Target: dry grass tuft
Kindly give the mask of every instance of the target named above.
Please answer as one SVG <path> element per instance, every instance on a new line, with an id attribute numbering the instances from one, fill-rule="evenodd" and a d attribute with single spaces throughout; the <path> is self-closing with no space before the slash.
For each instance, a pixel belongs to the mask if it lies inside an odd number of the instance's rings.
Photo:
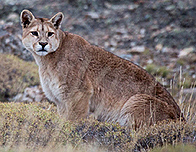
<path id="1" fill-rule="evenodd" d="M 169 121 L 165 121 L 150 127 L 146 127 L 142 128 L 138 131 L 136 131 L 122 127 L 118 124 L 103 122 L 91 119 L 74 122 L 65 122 L 56 112 L 56 107 L 53 105 L 46 102 L 41 103 L 33 103 L 29 104 L 19 103 L 0 103 L 0 151 L 8 152 L 9 151 L 48 151 L 46 152 L 55 151 L 92 151 L 116 151 L 141 151 L 169 145 L 188 144 L 195 144 L 196 132 L 195 126 L 188 120 L 186 123 Z"/>
<path id="2" fill-rule="evenodd" d="M 12 149 L 14 147 L 23 148 L 31 150 L 38 151 L 38 149 L 42 149 L 50 147 L 52 144 L 52 149 L 57 148 L 57 149 L 71 145 L 73 149 L 77 149 L 83 145 L 88 145 L 87 148 L 93 145 L 97 145 L 94 148 L 105 149 L 106 146 L 108 150 L 116 150 L 127 149 L 127 143 L 130 143 L 132 140 L 130 133 L 124 128 L 116 124 L 109 123 L 105 122 L 99 122 L 95 120 L 82 120 L 74 123 L 70 122 L 66 122 L 62 119 L 59 116 L 56 112 L 56 107 L 46 102 L 44 103 L 33 103 L 29 104 L 19 103 L 0 103 L 0 145 L 8 149 Z M 17 145 L 22 145 L 22 147 L 20 146 Z M 50 108 L 50 110 L 46 110 Z"/>
<path id="3" fill-rule="evenodd" d="M 0 101 L 4 101 L 8 99 L 7 98 L 11 97 L 17 94 L 18 93 L 22 93 L 26 87 L 39 84 L 39 83 L 38 69 L 34 62 L 28 62 L 24 61 L 13 55 L 0 54 L 0 62 L 1 60 L 0 69 Z"/>

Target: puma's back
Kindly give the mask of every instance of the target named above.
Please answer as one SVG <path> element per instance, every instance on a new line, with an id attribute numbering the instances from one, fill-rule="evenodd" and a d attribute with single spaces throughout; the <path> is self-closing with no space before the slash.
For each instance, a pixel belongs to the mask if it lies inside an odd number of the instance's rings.
<path id="1" fill-rule="evenodd" d="M 86 118 L 91 115 L 102 121 L 116 121 L 123 125 L 132 125 L 132 121 L 133 119 L 136 127 L 144 123 L 151 124 L 166 119 L 177 119 L 181 117 L 181 113 L 180 109 L 172 97 L 160 83 L 156 82 L 156 80 L 142 68 L 129 61 L 123 59 L 111 53 L 90 44 L 80 36 L 62 31 L 59 27 L 63 18 L 63 14 L 59 13 L 50 19 L 41 18 L 35 18 L 29 10 L 24 10 L 21 14 L 21 20 L 23 28 L 23 43 L 26 48 L 31 51 L 39 67 L 39 74 L 42 87 L 47 97 L 51 100 L 56 103 L 60 114 L 64 115 L 67 119 L 72 120 L 83 118 Z"/>

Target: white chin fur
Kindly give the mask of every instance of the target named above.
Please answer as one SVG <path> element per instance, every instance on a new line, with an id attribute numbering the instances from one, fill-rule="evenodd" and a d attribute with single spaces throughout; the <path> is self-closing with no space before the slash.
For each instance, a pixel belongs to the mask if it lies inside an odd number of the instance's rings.
<path id="1" fill-rule="evenodd" d="M 48 54 L 48 52 L 44 51 L 40 51 L 35 53 L 40 56 L 44 56 Z"/>

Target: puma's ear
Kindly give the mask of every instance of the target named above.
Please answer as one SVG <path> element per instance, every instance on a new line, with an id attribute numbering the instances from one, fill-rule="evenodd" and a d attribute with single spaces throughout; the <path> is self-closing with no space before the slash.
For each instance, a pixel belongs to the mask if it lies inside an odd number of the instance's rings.
<path id="1" fill-rule="evenodd" d="M 24 28 L 28 27 L 28 25 L 33 21 L 31 20 L 35 19 L 34 15 L 28 10 L 23 10 L 21 13 L 20 17 L 21 23 L 21 24 L 23 27 Z"/>
<path id="2" fill-rule="evenodd" d="M 60 12 L 58 13 L 51 18 L 50 21 L 54 26 L 56 29 L 60 28 L 60 26 L 64 17 L 64 16 L 62 12 Z"/>

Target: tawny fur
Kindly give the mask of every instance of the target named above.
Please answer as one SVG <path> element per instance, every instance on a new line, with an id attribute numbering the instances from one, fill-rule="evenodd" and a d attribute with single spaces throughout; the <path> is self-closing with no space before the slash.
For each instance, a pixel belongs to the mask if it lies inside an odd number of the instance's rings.
<path id="1" fill-rule="evenodd" d="M 149 74 L 145 70 L 131 62 L 123 59 L 115 55 L 89 43 L 81 37 L 77 35 L 65 32 L 59 29 L 63 16 L 60 12 L 50 19 L 41 18 L 43 19 L 35 18 L 29 10 L 24 10 L 21 14 L 21 20 L 23 28 L 23 43 L 26 48 L 31 51 L 39 67 L 39 74 L 42 87 L 47 97 L 52 101 L 56 103 L 59 113 L 64 116 L 67 120 L 75 120 L 83 118 L 87 118 L 91 115 L 101 121 L 113 121 L 118 122 L 122 125 L 129 126 L 134 125 L 136 128 L 144 124 L 150 125 L 159 121 L 167 119 L 171 119 L 175 120 L 181 118 L 181 110 L 172 97 L 160 83 L 156 81 L 154 77 Z M 46 49 L 45 51 L 39 51 L 40 47 L 40 42 L 47 42 Z M 52 37 L 47 35 L 51 30 L 53 34 Z M 37 36 L 31 31 L 37 31 L 39 35 Z M 57 49 L 52 49 L 57 47 Z"/>

